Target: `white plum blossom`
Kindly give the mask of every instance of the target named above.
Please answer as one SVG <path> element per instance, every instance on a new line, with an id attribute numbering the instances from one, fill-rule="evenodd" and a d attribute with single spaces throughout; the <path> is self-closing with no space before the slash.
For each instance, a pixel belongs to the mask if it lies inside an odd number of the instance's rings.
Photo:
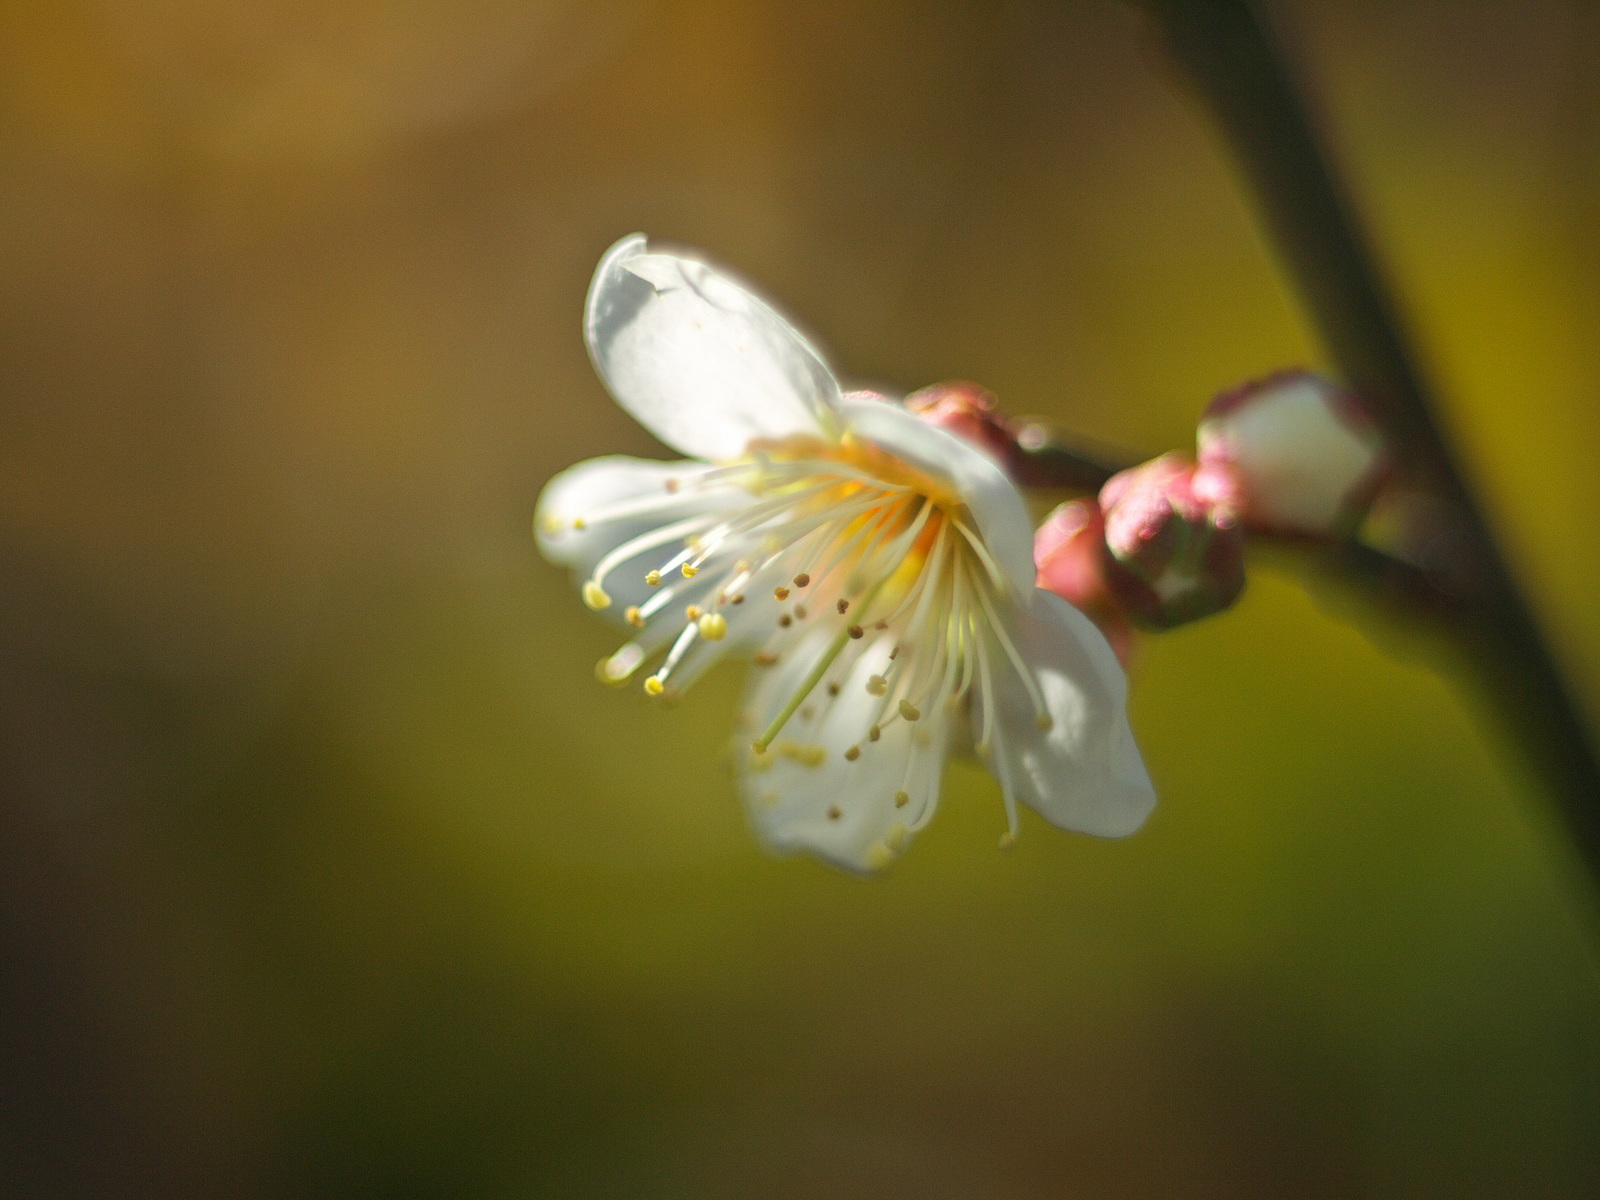
<path id="1" fill-rule="evenodd" d="M 1141 825 L 1156 799 L 1125 714 L 1126 682 L 1115 655 L 1093 623 L 1060 598 L 1035 588 L 1031 529 L 1022 498 L 1003 470 L 980 450 L 878 395 L 843 392 L 822 358 L 789 323 L 749 291 L 696 259 L 650 251 L 644 236 L 632 236 L 606 253 L 591 284 L 584 328 L 593 363 L 619 405 L 689 461 L 663 462 L 611 456 L 581 463 L 552 479 L 540 499 L 535 527 L 545 557 L 574 571 L 584 602 L 630 629 L 632 638 L 596 667 L 601 680 L 619 685 L 640 677 L 651 696 L 681 692 L 730 650 L 753 662 L 733 755 L 738 784 L 756 834 L 775 851 L 807 851 L 850 870 L 875 870 L 890 864 L 935 814 L 946 754 L 966 737 L 1000 782 L 1008 818 L 1002 845 L 1014 840 L 1019 800 L 1059 827 L 1105 836 L 1126 836 Z"/>

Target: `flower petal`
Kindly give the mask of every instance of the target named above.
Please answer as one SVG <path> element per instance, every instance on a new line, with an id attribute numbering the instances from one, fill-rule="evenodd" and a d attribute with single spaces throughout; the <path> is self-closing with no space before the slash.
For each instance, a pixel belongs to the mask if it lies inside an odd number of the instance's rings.
<path id="1" fill-rule="evenodd" d="M 610 551 L 667 524 L 697 515 L 727 512 L 751 502 L 748 493 L 736 486 L 698 488 L 691 486 L 711 468 L 694 461 L 665 462 L 609 455 L 581 462 L 554 477 L 543 489 L 536 508 L 535 529 L 539 548 L 548 561 L 572 569 L 575 582 L 581 586 Z M 643 550 L 620 563 L 604 582 L 612 601 L 605 614 L 621 622 L 628 606 L 645 602 L 657 592 L 644 581 L 645 573 L 670 557 L 684 542 L 677 540 Z M 698 580 L 678 603 L 693 603 L 709 585 L 709 580 Z M 603 515 L 624 505 L 644 510 L 609 518 Z M 681 589 L 692 581 L 677 579 L 669 584 Z M 683 485 L 677 493 L 668 492 L 669 481 Z"/>
<path id="2" fill-rule="evenodd" d="M 1021 494 L 1003 469 L 981 450 L 951 433 L 927 423 L 896 404 L 881 400 L 845 399 L 839 409 L 847 429 L 938 480 L 946 481 L 962 496 L 977 526 L 976 531 L 1015 591 L 1014 600 L 1024 605 L 1030 604 L 1036 571 L 1033 559 L 1033 531 Z"/>
<path id="3" fill-rule="evenodd" d="M 594 365 L 618 403 L 665 444 L 689 456 L 722 461 L 739 456 L 751 441 L 799 435 L 830 436 L 832 407 L 839 394 L 837 382 L 819 355 L 789 323 L 759 299 L 701 261 L 649 251 L 643 234 L 619 241 L 601 260 L 592 282 L 586 307 L 585 334 Z"/>
<path id="4" fill-rule="evenodd" d="M 1126 679 L 1110 646 L 1090 620 L 1058 596 L 1041 590 L 1030 610 L 1013 610 L 1006 624 L 1020 654 L 1037 681 L 1052 723 L 1048 730 L 1038 729 L 1033 702 L 1021 679 L 1007 664 L 998 671 L 994 680 L 997 705 L 992 766 L 1004 789 L 1060 828 L 1107 837 L 1127 836 L 1139 828 L 1157 800 L 1126 715 Z"/>
<path id="5" fill-rule="evenodd" d="M 893 647 L 891 638 L 878 638 L 850 656 L 842 656 L 764 754 L 753 754 L 748 739 L 735 748 L 738 780 L 752 827 L 766 846 L 780 853 L 807 852 L 852 871 L 877 871 L 894 860 L 937 807 L 950 723 L 942 708 L 913 723 L 898 719 L 887 725 L 876 742 L 867 735 L 879 701 L 866 690 L 869 677 L 884 670 Z M 773 666 L 752 668 L 744 733 L 754 737 L 780 711 L 831 643 L 832 632 L 818 628 L 787 642 Z M 838 695 L 830 696 L 826 682 L 838 684 Z M 852 747 L 860 751 L 854 759 L 845 757 Z"/>

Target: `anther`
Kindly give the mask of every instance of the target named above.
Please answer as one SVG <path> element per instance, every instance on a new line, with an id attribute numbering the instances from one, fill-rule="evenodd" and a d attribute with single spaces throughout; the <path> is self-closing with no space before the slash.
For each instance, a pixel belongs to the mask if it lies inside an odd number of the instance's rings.
<path id="1" fill-rule="evenodd" d="M 1016 841 L 1015 835 L 1008 830 L 1000 835 L 998 843 L 998 848 L 1002 851 L 1008 851 L 1014 848 Z"/>
<path id="2" fill-rule="evenodd" d="M 900 652 L 901 648 L 898 644 L 891 651 L 889 657 L 891 661 L 895 660 Z"/>
<path id="3" fill-rule="evenodd" d="M 897 790 L 894 795 L 894 803 L 897 808 L 903 807 L 909 803 L 910 797 L 907 791 L 901 790 Z"/>
<path id="4" fill-rule="evenodd" d="M 690 563 L 685 562 L 680 569 L 685 578 L 691 578 L 697 574 L 699 569 Z"/>
<path id="5" fill-rule="evenodd" d="M 840 808 L 836 805 L 830 805 L 827 811 L 827 817 L 831 820 L 837 820 L 841 818 L 842 812 Z"/>
<path id="6" fill-rule="evenodd" d="M 698 621 L 703 614 L 703 610 L 697 605 L 690 604 L 686 607 L 685 614 L 687 620 L 692 622 Z"/>
<path id="7" fill-rule="evenodd" d="M 982 759 L 988 758 L 991 753 L 991 747 L 988 742 L 980 741 L 974 744 L 974 752 L 976 756 Z"/>
<path id="8" fill-rule="evenodd" d="M 745 600 L 745 596 L 741 593 L 731 597 L 730 604 L 737 605 L 743 604 Z"/>
<path id="9" fill-rule="evenodd" d="M 897 854 L 902 851 L 906 843 L 908 831 L 903 823 L 895 821 L 885 833 L 884 842 L 887 848 L 893 853 Z M 899 797 L 905 793 L 896 793 L 896 800 L 899 807 Z"/>
<path id="10" fill-rule="evenodd" d="M 794 614 L 795 619 L 803 619 L 808 615 L 808 611 L 805 605 L 797 604 L 794 608 Z"/>
<path id="11" fill-rule="evenodd" d="M 806 588 L 811 580 L 809 574 L 802 572 L 794 577 L 793 582 L 795 587 L 800 588 Z"/>
<path id="12" fill-rule="evenodd" d="M 778 660 L 778 655 L 770 651 L 763 650 L 757 652 L 752 659 L 753 663 L 760 666 L 768 666 L 775 665 Z"/>
<path id="13" fill-rule="evenodd" d="M 869 729 L 868 733 L 869 741 L 876 742 L 881 738 L 881 729 L 878 725 L 874 724 Z"/>
<path id="14" fill-rule="evenodd" d="M 840 685 L 836 682 L 831 682 L 827 684 L 827 691 L 830 696 L 837 696 L 840 692 Z"/>
<path id="15" fill-rule="evenodd" d="M 847 761 L 856 761 L 861 756 L 861 750 L 859 745 L 852 745 L 844 752 L 844 756 Z"/>
<path id="16" fill-rule="evenodd" d="M 573 519 L 573 529 L 576 531 L 584 531 L 587 527 L 587 522 L 581 517 Z"/>
<path id="17" fill-rule="evenodd" d="M 680 487 L 679 481 L 674 478 L 668 478 L 664 484 L 665 490 L 670 494 L 674 494 L 678 492 Z"/>
<path id="18" fill-rule="evenodd" d="M 1046 732 L 1050 731 L 1053 727 L 1053 719 L 1049 713 L 1045 712 L 1039 712 L 1035 717 L 1035 725 L 1038 730 Z"/>
<path id="19" fill-rule="evenodd" d="M 582 586 L 581 595 L 585 604 L 593 610 L 599 611 L 607 608 L 611 603 L 611 598 L 598 583 L 593 580 L 588 580 Z"/>
<path id="20" fill-rule="evenodd" d="M 547 514 L 542 519 L 541 524 L 545 533 L 550 536 L 555 536 L 561 532 L 563 524 L 562 520 L 554 514 Z"/>
<path id="21" fill-rule="evenodd" d="M 887 681 L 882 675 L 873 674 L 866 683 L 866 690 L 868 694 L 877 697 L 885 696 L 889 687 Z"/>
<path id="22" fill-rule="evenodd" d="M 902 698 L 899 702 L 898 710 L 901 716 L 909 722 L 914 722 L 920 719 L 921 714 L 919 709 L 915 706 L 906 698 Z"/>
<path id="23" fill-rule="evenodd" d="M 662 577 L 660 571 L 652 569 L 645 575 L 645 581 L 649 586 L 656 587 L 661 584 Z"/>
<path id="24" fill-rule="evenodd" d="M 849 600 L 841 597 L 836 604 L 837 612 L 841 615 L 845 614 L 849 607 Z"/>
<path id="25" fill-rule="evenodd" d="M 781 755 L 809 768 L 816 768 L 823 765 L 827 758 L 827 751 L 822 745 L 814 743 L 802 743 L 780 738 L 772 747 Z"/>
<path id="26" fill-rule="evenodd" d="M 778 625 L 783 628 L 789 627 L 792 623 L 792 618 L 787 614 L 781 614 L 778 619 Z"/>
<path id="27" fill-rule="evenodd" d="M 648 695 L 658 696 L 664 693 L 665 687 L 664 683 L 658 675 L 650 675 L 644 682 L 644 689 Z"/>
<path id="28" fill-rule="evenodd" d="M 625 611 L 624 616 L 628 624 L 636 628 L 644 628 L 646 622 L 642 615 L 638 606 L 629 606 Z"/>
<path id="29" fill-rule="evenodd" d="M 879 631 L 884 631 L 888 629 L 888 624 L 886 620 L 881 620 L 875 623 L 874 628 Z"/>
<path id="30" fill-rule="evenodd" d="M 861 639 L 864 635 L 864 631 L 860 625 L 850 625 L 847 631 L 851 639 Z"/>
<path id="31" fill-rule="evenodd" d="M 869 845 L 866 857 L 867 865 L 874 870 L 882 870 L 889 866 L 894 860 L 894 853 L 882 839 Z"/>
<path id="32" fill-rule="evenodd" d="M 786 600 L 790 593 L 789 589 L 780 586 L 774 589 L 774 594 L 776 599 L 781 602 Z"/>
<path id="33" fill-rule="evenodd" d="M 726 618 L 719 613 L 705 613 L 698 618 L 698 627 L 700 636 L 708 641 L 720 641 L 726 636 L 728 630 Z"/>

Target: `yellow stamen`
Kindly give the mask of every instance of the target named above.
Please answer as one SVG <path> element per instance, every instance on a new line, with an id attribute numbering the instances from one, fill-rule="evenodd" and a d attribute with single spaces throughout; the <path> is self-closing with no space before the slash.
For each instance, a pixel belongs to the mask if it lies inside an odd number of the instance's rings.
<path id="1" fill-rule="evenodd" d="M 844 756 L 847 761 L 855 761 L 860 758 L 861 750 L 858 745 L 853 745 L 844 752 Z"/>
<path id="2" fill-rule="evenodd" d="M 820 767 L 827 759 L 827 751 L 822 745 L 814 743 L 802 743 L 787 739 L 781 739 L 773 744 L 772 749 L 781 755 L 804 766 L 812 768 Z"/>
<path id="3" fill-rule="evenodd" d="M 698 626 L 701 637 L 709 641 L 720 641 L 726 636 L 728 629 L 726 618 L 719 613 L 705 613 L 698 618 Z"/>
<path id="4" fill-rule="evenodd" d="M 644 689 L 646 693 L 652 696 L 659 696 L 664 692 L 665 688 L 664 682 L 656 675 L 651 675 L 644 681 Z"/>
<path id="5" fill-rule="evenodd" d="M 659 571 L 653 569 L 645 575 L 645 580 L 648 585 L 654 587 L 660 586 L 662 577 Z"/>
<path id="6" fill-rule="evenodd" d="M 901 790 L 897 790 L 894 795 L 894 803 L 897 808 L 903 807 L 909 803 L 910 797 L 907 791 Z"/>
<path id="7" fill-rule="evenodd" d="M 588 580 L 582 586 L 581 595 L 585 604 L 593 610 L 600 611 L 609 607 L 611 603 L 611 598 L 598 583 L 593 580 Z"/>
<path id="8" fill-rule="evenodd" d="M 638 628 L 644 628 L 646 623 L 642 615 L 638 606 L 629 606 L 624 613 L 625 619 L 629 625 Z"/>
<path id="9" fill-rule="evenodd" d="M 920 719 L 921 713 L 919 709 L 911 703 L 908 699 L 902 698 L 899 703 L 899 712 L 902 717 L 909 722 L 914 722 Z"/>

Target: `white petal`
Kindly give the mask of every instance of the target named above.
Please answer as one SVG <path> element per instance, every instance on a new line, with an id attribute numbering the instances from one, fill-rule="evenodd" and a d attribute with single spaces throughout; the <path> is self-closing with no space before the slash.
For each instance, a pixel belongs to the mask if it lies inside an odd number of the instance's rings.
<path id="1" fill-rule="evenodd" d="M 751 502 L 748 493 L 736 486 L 700 490 L 686 487 L 710 469 L 699 462 L 664 462 L 620 456 L 610 456 L 584 461 L 555 476 L 543 489 L 536 508 L 535 527 L 539 548 L 548 561 L 570 568 L 579 587 L 589 578 L 598 562 L 615 548 L 665 525 L 701 513 L 722 513 Z M 657 592 L 644 582 L 645 573 L 670 558 L 684 544 L 677 540 L 633 555 L 608 575 L 604 588 L 613 600 L 605 615 L 621 621 L 628 606 L 646 602 Z M 652 512 L 612 519 L 595 519 L 606 507 L 656 498 L 661 502 Z M 697 601 L 709 585 L 709 579 L 685 580 L 680 577 L 667 582 L 684 594 L 674 599 L 677 608 Z M 687 486 L 674 496 L 666 490 L 671 479 Z M 574 527 L 575 519 L 584 522 L 582 530 Z"/>
<path id="2" fill-rule="evenodd" d="M 617 401 L 660 440 L 682 453 L 711 461 L 737 458 L 751 441 L 801 435 L 831 438 L 831 408 L 840 393 L 835 379 L 818 354 L 790 324 L 754 295 L 703 263 L 693 259 L 648 252 L 645 236 L 635 235 L 618 242 L 599 263 L 588 297 L 584 330 L 594 365 Z"/>
<path id="3" fill-rule="evenodd" d="M 847 660 L 842 656 L 764 756 L 753 756 L 749 744 L 789 699 L 831 640 L 831 631 L 817 629 L 787 643 L 776 666 L 752 668 L 743 741 L 735 748 L 739 784 L 752 826 L 762 841 L 776 852 L 808 852 L 844 868 L 859 871 L 879 870 L 902 852 L 912 836 L 912 827 L 924 824 L 937 805 L 950 724 L 942 709 L 912 724 L 900 719 L 888 725 L 877 742 L 869 741 L 868 726 L 879 702 L 866 692 L 868 677 L 885 669 L 892 639 L 878 638 Z M 840 684 L 838 697 L 828 696 L 826 681 Z M 844 756 L 853 745 L 861 750 L 855 761 Z M 909 799 L 897 806 L 896 793 L 903 790 Z"/>
<path id="4" fill-rule="evenodd" d="M 1029 694 L 1009 663 L 998 662 L 995 679 L 997 706 L 992 766 L 1003 787 L 1058 827 L 1105 837 L 1127 836 L 1139 828 L 1157 800 L 1126 715 L 1126 678 L 1112 650 L 1093 623 L 1060 597 L 1041 590 L 1029 611 L 1011 610 L 1007 624 L 1020 654 L 1038 682 L 1053 726 L 1041 732 Z"/>
<path id="5" fill-rule="evenodd" d="M 1036 573 L 1033 557 L 1033 531 L 1022 497 L 1004 470 L 981 450 L 953 434 L 925 422 L 898 405 L 881 400 L 846 399 L 839 408 L 847 429 L 935 479 L 947 482 L 961 495 L 990 554 L 1012 585 L 1018 603 L 1030 604 Z"/>
<path id="6" fill-rule="evenodd" d="M 1242 477 L 1252 520 L 1286 530 L 1319 534 L 1336 531 L 1351 515 L 1382 460 L 1381 439 L 1349 406 L 1353 403 L 1333 384 L 1308 372 L 1295 372 L 1268 381 L 1222 411 L 1206 416 L 1198 426 L 1197 439 L 1201 461 L 1229 461 Z"/>

